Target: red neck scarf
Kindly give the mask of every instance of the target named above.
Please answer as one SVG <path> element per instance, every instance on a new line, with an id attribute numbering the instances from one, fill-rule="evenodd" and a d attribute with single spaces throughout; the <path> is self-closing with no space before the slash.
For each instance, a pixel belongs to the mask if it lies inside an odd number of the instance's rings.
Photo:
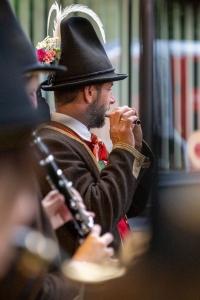
<path id="1" fill-rule="evenodd" d="M 102 140 L 98 138 L 95 134 L 91 133 L 91 141 L 87 141 L 83 140 L 86 145 L 87 143 L 87 145 L 90 149 L 94 155 L 98 162 L 103 160 L 107 160 L 108 158 L 108 151 L 105 145 Z"/>

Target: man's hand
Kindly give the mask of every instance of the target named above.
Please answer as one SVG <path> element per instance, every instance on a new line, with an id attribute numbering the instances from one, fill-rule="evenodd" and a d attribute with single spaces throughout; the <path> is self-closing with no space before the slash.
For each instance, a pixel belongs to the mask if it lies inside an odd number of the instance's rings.
<path id="1" fill-rule="evenodd" d="M 101 263 L 106 262 L 113 256 L 114 252 L 113 248 L 107 246 L 113 241 L 113 237 L 111 233 L 106 233 L 100 237 L 101 229 L 100 225 L 95 224 L 92 229 L 91 232 L 87 237 L 83 243 L 79 247 L 75 253 L 73 257 L 73 260 L 80 261 L 85 261 L 95 263 Z"/>
<path id="2" fill-rule="evenodd" d="M 51 224 L 54 230 L 55 229 L 56 229 L 63 225 L 67 222 L 73 219 L 71 213 L 67 207 L 65 203 L 65 199 L 63 195 L 56 190 L 51 190 L 42 201 L 42 205 L 50 219 Z"/>
<path id="3" fill-rule="evenodd" d="M 139 124 L 135 124 L 135 126 L 133 128 L 133 132 L 135 140 L 135 147 L 137 151 L 142 152 L 142 137 L 143 137 L 141 125 Z M 135 114 L 135 116 L 139 117 L 138 116 L 137 111 L 136 112 L 135 108 L 132 108 L 132 109 Z"/>
<path id="4" fill-rule="evenodd" d="M 56 190 L 51 190 L 42 201 L 42 205 L 50 219 L 51 224 L 54 230 L 56 230 L 67 222 L 71 220 L 72 220 L 72 215 L 65 203 L 65 199 L 63 195 Z M 92 216 L 94 218 L 95 214 L 92 212 L 86 211 L 86 208 L 80 195 L 75 189 L 73 189 L 76 200 L 80 206 L 88 216 Z"/>
<path id="5" fill-rule="evenodd" d="M 135 122 L 138 118 L 137 113 L 135 109 L 127 106 L 122 106 L 124 107 L 118 107 L 113 110 L 109 117 L 110 119 L 110 137 L 113 143 L 113 145 L 120 142 L 128 144 L 134 147 L 139 151 L 141 151 L 142 145 L 142 133 L 141 126 L 132 122 Z"/>

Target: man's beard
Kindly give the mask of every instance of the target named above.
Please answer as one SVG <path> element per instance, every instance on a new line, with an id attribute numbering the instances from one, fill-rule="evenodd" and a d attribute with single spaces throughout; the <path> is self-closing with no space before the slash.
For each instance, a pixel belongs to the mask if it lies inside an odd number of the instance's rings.
<path id="1" fill-rule="evenodd" d="M 100 128 L 104 126 L 105 124 L 105 113 L 107 110 L 104 104 L 101 104 L 100 101 L 101 91 L 98 91 L 97 97 L 96 98 L 93 103 L 91 103 L 88 107 L 86 112 L 87 116 L 87 124 L 88 129 L 95 128 Z"/>

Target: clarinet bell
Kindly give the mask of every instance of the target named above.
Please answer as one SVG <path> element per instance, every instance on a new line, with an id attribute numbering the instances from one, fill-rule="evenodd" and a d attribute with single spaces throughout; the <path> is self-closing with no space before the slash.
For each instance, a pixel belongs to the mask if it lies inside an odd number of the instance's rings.
<path id="1" fill-rule="evenodd" d="M 102 264 L 79 261 L 71 260 L 67 260 L 63 262 L 62 267 L 62 271 L 65 276 L 73 281 L 92 284 L 93 283 L 99 283 L 112 279 L 123 276 L 125 273 L 125 268 L 118 265 L 114 260 L 110 263 L 111 262 L 102 263 Z"/>

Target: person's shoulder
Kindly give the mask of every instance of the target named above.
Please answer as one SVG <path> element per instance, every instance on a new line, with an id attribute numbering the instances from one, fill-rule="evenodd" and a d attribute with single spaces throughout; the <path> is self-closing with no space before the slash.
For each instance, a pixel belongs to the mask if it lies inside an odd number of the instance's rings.
<path id="1" fill-rule="evenodd" d="M 37 136 L 39 136 L 43 141 L 44 142 L 49 145 L 51 144 L 54 145 L 54 148 L 58 146 L 59 144 L 61 148 L 61 144 L 65 147 L 70 149 L 73 148 L 76 152 L 83 151 L 83 150 L 85 147 L 84 143 L 75 135 L 74 135 L 71 133 L 61 129 L 52 127 L 51 126 L 50 124 L 45 124 L 37 130 Z"/>
<path id="2" fill-rule="evenodd" d="M 37 128 L 37 136 L 44 137 L 42 138 L 52 136 L 62 135 L 62 134 L 61 130 L 58 129 L 53 127 L 52 125 L 51 127 L 51 123 L 48 123 L 44 124 Z"/>

